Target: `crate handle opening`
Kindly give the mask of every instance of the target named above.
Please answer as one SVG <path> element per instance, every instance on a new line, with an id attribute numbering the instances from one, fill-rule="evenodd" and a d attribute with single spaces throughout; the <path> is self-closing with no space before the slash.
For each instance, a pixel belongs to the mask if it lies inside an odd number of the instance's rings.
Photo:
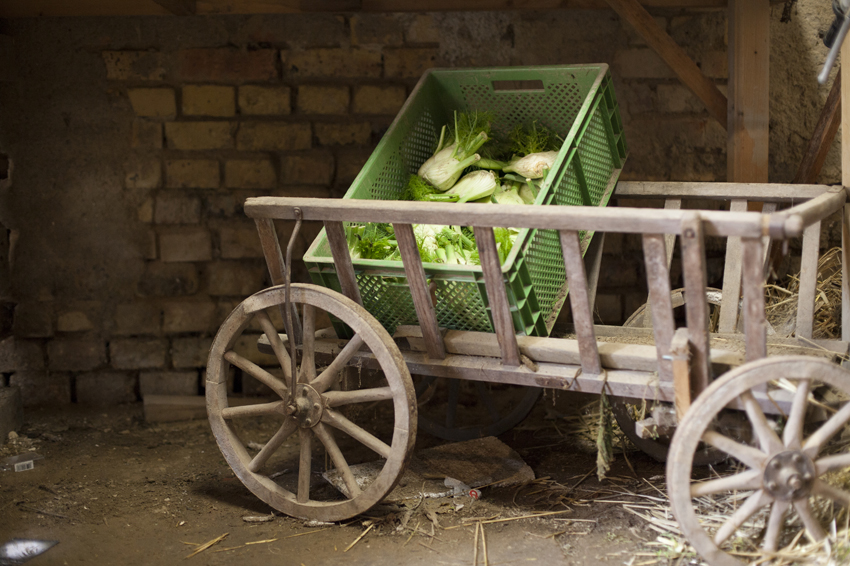
<path id="1" fill-rule="evenodd" d="M 539 80 L 502 80 L 492 81 L 492 86 L 494 91 L 544 91 L 545 87 L 543 81 L 538 79 Z"/>

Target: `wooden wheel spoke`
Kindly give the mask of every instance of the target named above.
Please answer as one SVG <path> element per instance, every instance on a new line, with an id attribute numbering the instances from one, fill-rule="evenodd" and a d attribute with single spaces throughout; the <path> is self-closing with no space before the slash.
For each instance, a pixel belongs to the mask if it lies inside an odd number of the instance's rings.
<path id="1" fill-rule="evenodd" d="M 790 501 L 775 500 L 772 506 L 767 524 L 763 545 L 764 552 L 776 552 L 778 548 L 778 543 L 784 523 L 784 518 L 787 511 L 790 506 Z"/>
<path id="2" fill-rule="evenodd" d="M 828 472 L 848 467 L 850 467 L 850 453 L 843 453 L 825 457 L 815 461 L 816 475 L 820 476 Z"/>
<path id="3" fill-rule="evenodd" d="M 298 483 L 296 500 L 300 503 L 306 503 L 309 499 L 309 494 L 312 468 L 311 441 L 312 436 L 309 429 L 299 429 L 300 452 L 298 476 Z"/>
<path id="4" fill-rule="evenodd" d="M 812 513 L 811 508 L 807 499 L 803 499 L 794 501 L 793 505 L 811 538 L 816 541 L 822 541 L 826 536 L 826 534 L 818 521 Z"/>
<path id="5" fill-rule="evenodd" d="M 445 426 L 448 428 L 453 428 L 455 421 L 459 397 L 461 382 L 457 379 L 447 379 L 448 396 L 446 414 L 446 422 Z"/>
<path id="6" fill-rule="evenodd" d="M 751 391 L 746 391 L 741 396 L 748 418 L 759 441 L 759 444 L 763 452 L 770 454 L 782 451 L 783 447 L 782 442 L 774 431 L 770 426 L 762 410 L 758 404 Z"/>
<path id="7" fill-rule="evenodd" d="M 284 401 L 276 401 L 276 402 L 239 406 L 227 407 L 221 410 L 221 414 L 223 418 L 228 419 L 272 415 L 282 414 L 285 403 Z"/>
<path id="8" fill-rule="evenodd" d="M 295 432 L 298 427 L 294 419 L 287 419 L 275 434 L 252 460 L 247 466 L 249 471 L 256 472 L 263 466 L 279 447 Z"/>
<path id="9" fill-rule="evenodd" d="M 342 369 L 363 345 L 364 341 L 359 335 L 355 335 L 335 358 L 330 365 L 326 367 L 322 373 L 309 384 L 320 393 L 324 393 L 332 385 L 338 374 Z"/>
<path id="10" fill-rule="evenodd" d="M 255 379 L 267 386 L 280 396 L 284 398 L 287 396 L 288 389 L 282 381 L 262 368 L 231 350 L 224 354 L 225 359 L 232 364 L 248 374 Z"/>
<path id="11" fill-rule="evenodd" d="M 718 530 L 715 534 L 714 543 L 718 546 L 722 545 L 729 537 L 753 515 L 761 508 L 773 501 L 773 498 L 760 489 L 750 496 L 730 517 Z"/>
<path id="12" fill-rule="evenodd" d="M 847 403 L 837 412 L 831 417 L 814 433 L 803 443 L 803 450 L 810 458 L 814 458 L 821 450 L 826 443 L 845 426 L 850 418 L 850 403 Z"/>
<path id="13" fill-rule="evenodd" d="M 361 491 L 345 458 L 333 437 L 331 432 L 320 422 L 312 429 L 316 435 L 325 447 L 335 466 L 342 476 L 344 482 L 349 492 L 348 497 L 354 499 L 360 495 Z"/>
<path id="14" fill-rule="evenodd" d="M 827 498 L 846 506 L 850 505 L 850 493 L 820 480 L 816 480 L 811 491 L 815 494 Z"/>
<path id="15" fill-rule="evenodd" d="M 492 422 L 494 423 L 498 422 L 501 417 L 496 406 L 492 395 L 486 383 L 480 381 L 476 381 L 475 384 L 476 391 L 478 395 L 479 400 L 483 403 L 487 410 Z"/>
<path id="16" fill-rule="evenodd" d="M 259 310 L 254 314 L 261 326 L 278 361 L 282 368 L 287 386 L 291 388 L 291 358 L 284 345 L 277 330 L 265 310 Z"/>
<path id="17" fill-rule="evenodd" d="M 391 447 L 361 427 L 351 421 L 338 412 L 329 409 L 324 411 L 321 421 L 344 432 L 373 451 L 385 458 L 389 460 L 391 453 Z"/>
<path id="18" fill-rule="evenodd" d="M 691 485 L 691 496 L 696 497 L 729 491 L 740 490 L 755 490 L 761 488 L 762 472 L 757 469 L 753 469 L 733 475 L 694 484 Z"/>
<path id="19" fill-rule="evenodd" d="M 811 385 L 811 380 L 805 379 L 798 380 L 797 386 L 789 416 L 783 432 L 783 442 L 787 448 L 798 449 L 802 446 L 802 439 L 804 420 L 808 403 L 808 397 Z"/>
<path id="20" fill-rule="evenodd" d="M 384 387 L 348 391 L 328 391 L 324 392 L 323 396 L 328 407 L 336 407 L 354 403 L 361 403 L 388 400 L 392 400 L 392 392 L 389 386 Z"/>
<path id="21" fill-rule="evenodd" d="M 715 431 L 706 431 L 702 437 L 702 441 L 728 454 L 753 469 L 761 469 L 768 457 L 758 449 L 737 442 Z"/>
<path id="22" fill-rule="evenodd" d="M 316 376 L 315 357 L 315 308 L 311 305 L 305 303 L 303 306 L 303 336 L 301 366 L 299 376 L 299 382 L 304 383 L 309 383 L 314 380 Z"/>

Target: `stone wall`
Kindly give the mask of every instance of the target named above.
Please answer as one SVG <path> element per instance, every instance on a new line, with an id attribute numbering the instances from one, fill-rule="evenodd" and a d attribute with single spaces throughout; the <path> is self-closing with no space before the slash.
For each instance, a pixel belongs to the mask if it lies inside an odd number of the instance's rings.
<path id="1" fill-rule="evenodd" d="M 144 393 L 198 394 L 207 350 L 219 323 L 239 301 L 269 284 L 255 228 L 240 209 L 246 198 L 259 195 L 341 197 L 421 75 L 427 68 L 610 62 L 631 152 L 622 178 L 645 180 L 725 180 L 725 132 L 634 32 L 610 11 L 544 11 L 489 13 L 254 16 L 178 18 L 72 18 L 2 21 L 1 60 L 14 60 L 14 73 L 0 75 L 0 153 L 11 158 L 13 176 L 0 187 L 0 222 L 12 230 L 11 299 L 14 305 L 13 336 L 0 343 L 0 372 L 4 383 L 21 385 L 27 405 L 74 402 L 104 404 L 136 401 Z M 789 181 L 828 90 L 814 84 L 815 67 L 825 51 L 815 35 L 830 24 L 813 0 L 799 0 L 789 23 L 780 23 L 781 4 L 773 15 L 772 99 L 771 181 Z M 727 73 L 724 11 L 658 10 L 652 15 L 723 89 Z M 639 245 L 627 238 L 609 237 L 597 310 L 605 323 L 619 323 L 646 299 Z M 294 255 L 299 258 L 319 230 L 313 224 L 298 237 Z M 830 156 L 823 180 L 837 180 L 837 155 Z M 281 224 L 280 234 L 286 242 L 292 226 Z M 300 261 L 294 279 L 307 280 Z M 711 249 L 722 254 L 722 242 Z"/>

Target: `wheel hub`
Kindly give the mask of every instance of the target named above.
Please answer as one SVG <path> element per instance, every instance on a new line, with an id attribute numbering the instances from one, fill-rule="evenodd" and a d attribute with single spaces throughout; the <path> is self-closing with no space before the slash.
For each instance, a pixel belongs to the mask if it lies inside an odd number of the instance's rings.
<path id="1" fill-rule="evenodd" d="M 812 460 L 800 451 L 787 451 L 778 454 L 771 458 L 766 467 L 763 478 L 763 484 L 766 491 L 775 498 L 787 501 L 798 499 L 807 496 L 810 492 L 815 480 L 815 468 Z"/>
<path id="2" fill-rule="evenodd" d="M 290 403 L 287 407 L 287 412 L 296 419 L 299 425 L 303 428 L 309 428 L 314 426 L 320 422 L 324 409 L 321 395 L 313 388 L 309 385 L 305 384 L 297 384 Z"/>

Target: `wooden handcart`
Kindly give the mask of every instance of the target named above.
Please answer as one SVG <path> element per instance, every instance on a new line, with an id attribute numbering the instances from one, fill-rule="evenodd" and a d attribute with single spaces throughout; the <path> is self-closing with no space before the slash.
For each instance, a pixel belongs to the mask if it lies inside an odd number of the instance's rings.
<path id="1" fill-rule="evenodd" d="M 816 497 L 850 504 L 850 493 L 831 486 L 822 477 L 850 466 L 850 453 L 830 454 L 830 442 L 850 419 L 850 373 L 832 361 L 805 353 L 827 350 L 846 354 L 846 341 L 811 341 L 821 219 L 840 211 L 843 218 L 845 271 L 849 252 L 844 187 L 699 183 L 619 183 L 617 198 L 665 199 L 665 209 L 511 206 L 267 197 L 248 199 L 244 211 L 255 220 L 274 286 L 245 299 L 224 322 L 211 348 L 206 385 L 209 417 L 215 437 L 229 465 L 251 491 L 274 508 L 292 516 L 328 521 L 349 518 L 380 502 L 397 484 L 413 447 L 417 428 L 417 399 L 411 374 L 484 384 L 507 384 L 609 395 L 673 407 L 675 431 L 667 455 L 668 493 L 677 519 L 692 546 L 713 566 L 743 564 L 730 553 L 730 536 L 750 517 L 768 507 L 762 548 L 776 551 L 792 507 L 814 540 L 826 536 L 811 507 Z M 492 228 L 505 226 L 554 230 L 559 233 L 576 339 L 518 336 L 514 329 Z M 474 226 L 494 334 L 440 329 L 412 228 L 415 223 Z M 420 326 L 399 328 L 394 339 L 361 304 L 357 278 L 346 243 L 343 222 L 386 222 L 394 227 Z M 644 328 L 594 326 L 592 313 L 601 247 L 582 259 L 579 232 L 639 234 L 642 238 L 651 320 Z M 806 339 L 793 347 L 796 355 L 768 356 L 764 288 L 767 247 L 801 237 L 804 243 L 796 336 Z M 343 292 L 289 281 L 293 244 L 303 221 L 324 222 Z M 720 311 L 720 335 L 742 344 L 743 355 L 710 347 L 705 239 L 723 236 L 731 241 Z M 747 489 L 753 493 L 719 528 L 701 524 L 691 498 Z M 279 399 L 255 405 L 230 404 L 228 383 L 232 367 L 240 369 L 243 380 L 254 380 L 270 388 Z M 708 449 L 741 463 L 741 472 L 720 479 L 692 482 L 693 465 Z M 383 458 L 383 468 L 372 481 L 359 484 L 344 453 L 351 443 L 361 444 Z M 676 329 L 670 271 L 675 237 L 680 240 L 687 326 Z M 275 429 L 259 452 L 252 453 L 238 434 L 240 420 L 260 416 L 276 419 Z M 346 486 L 347 498 L 323 498 L 313 481 L 325 458 L 322 447 Z M 370 420 L 356 423 L 347 408 L 382 404 L 393 423 L 378 433 Z M 243 345 L 261 331 L 265 346 L 278 362 L 276 372 L 251 360 Z M 342 378 L 344 367 L 375 369 L 378 381 L 358 389 Z M 320 310 L 349 327 L 354 337 L 342 341 L 331 328 L 316 329 Z M 695 198 L 732 201 L 731 210 L 695 210 L 681 204 Z M 285 254 L 280 246 L 274 220 L 295 222 Z M 494 422 L 503 417 L 486 391 L 480 396 Z M 844 329 L 850 326 L 847 276 L 843 277 Z M 285 455 L 291 478 L 288 484 L 272 462 Z M 747 212 L 747 199 L 765 203 L 765 213 Z M 638 345 L 633 338 L 649 334 L 655 345 Z M 743 333 L 734 333 L 742 312 Z M 272 321 L 283 319 L 287 333 Z"/>

